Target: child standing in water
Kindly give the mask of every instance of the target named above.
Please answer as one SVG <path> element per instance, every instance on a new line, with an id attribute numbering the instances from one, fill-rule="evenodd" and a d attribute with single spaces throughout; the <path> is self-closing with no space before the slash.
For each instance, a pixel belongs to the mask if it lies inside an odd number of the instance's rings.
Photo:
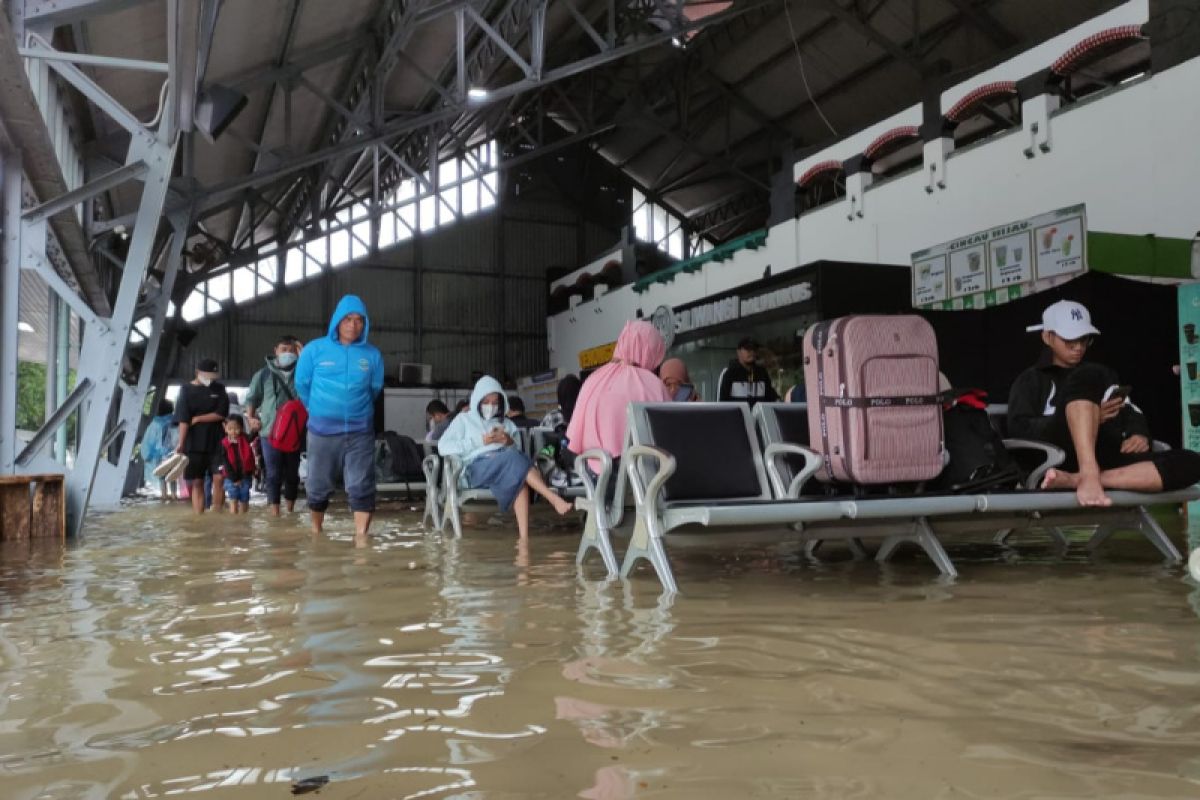
<path id="1" fill-rule="evenodd" d="M 224 481 L 225 496 L 232 501 L 232 510 L 235 514 L 248 512 L 250 495 L 255 468 L 255 459 L 252 447 L 244 432 L 243 420 L 239 415 L 232 415 L 226 421 L 224 427 L 226 435 L 221 444 L 219 472 Z"/>

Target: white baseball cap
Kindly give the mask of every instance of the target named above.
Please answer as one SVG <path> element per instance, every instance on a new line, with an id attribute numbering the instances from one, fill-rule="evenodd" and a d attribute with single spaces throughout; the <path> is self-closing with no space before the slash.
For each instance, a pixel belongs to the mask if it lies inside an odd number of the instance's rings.
<path id="1" fill-rule="evenodd" d="M 1092 325 L 1090 314 L 1086 307 L 1079 303 L 1067 300 L 1062 300 L 1048 306 L 1043 312 L 1041 325 L 1027 326 L 1027 331 L 1050 331 L 1067 340 L 1075 340 L 1091 335 L 1099 335 L 1100 331 Z"/>

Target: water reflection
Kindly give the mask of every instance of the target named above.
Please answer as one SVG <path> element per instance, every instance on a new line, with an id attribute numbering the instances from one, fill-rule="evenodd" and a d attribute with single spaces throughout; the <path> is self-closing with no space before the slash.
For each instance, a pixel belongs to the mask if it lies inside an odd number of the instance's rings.
<path id="1" fill-rule="evenodd" d="M 350 521 L 331 517 L 326 535 L 313 538 L 303 518 L 197 519 L 158 506 L 98 519 L 81 548 L 0 547 L 0 752 L 5 798 L 162 797 L 189 792 L 211 797 L 282 796 L 295 781 L 328 777 L 331 797 L 578 797 L 606 800 L 640 797 L 1195 796 L 1200 790 L 1200 655 L 1196 635 L 1200 590 L 1134 540 L 1099 560 L 1027 546 L 1000 556 L 993 547 L 955 550 L 963 575 L 955 584 L 932 581 L 927 564 L 915 557 L 886 566 L 841 560 L 811 564 L 791 550 L 766 546 L 673 553 L 686 595 L 662 597 L 650 580 L 615 583 L 582 579 L 574 564 L 576 537 L 541 528 L 523 545 L 510 531 L 485 527 L 459 539 L 424 533 L 415 513 L 384 513 L 366 547 L 357 547 Z"/>

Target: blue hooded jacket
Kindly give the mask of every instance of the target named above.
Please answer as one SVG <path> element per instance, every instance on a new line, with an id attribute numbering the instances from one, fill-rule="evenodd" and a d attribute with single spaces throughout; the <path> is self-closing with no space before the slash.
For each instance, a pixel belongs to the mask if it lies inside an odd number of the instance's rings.
<path id="1" fill-rule="evenodd" d="M 341 298 L 330 321 L 327 335 L 312 341 L 303 348 L 295 369 L 295 388 L 309 415 L 308 428 L 313 433 L 326 436 L 374 431 L 374 401 L 382 389 L 384 373 L 382 357 L 379 350 L 367 342 L 370 324 L 365 304 L 355 295 L 346 295 Z M 348 345 L 340 344 L 337 332 L 338 324 L 352 312 L 364 317 L 364 329 L 359 339 Z"/>

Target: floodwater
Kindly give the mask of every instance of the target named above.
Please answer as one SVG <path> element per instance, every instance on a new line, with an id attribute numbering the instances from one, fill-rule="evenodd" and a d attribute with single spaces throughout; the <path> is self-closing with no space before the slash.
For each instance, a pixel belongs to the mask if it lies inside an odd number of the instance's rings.
<path id="1" fill-rule="evenodd" d="M 92 520 L 86 541 L 67 549 L 7 548 L 0 555 L 0 798 L 278 798 L 319 782 L 321 798 L 1042 798 L 1196 798 L 1200 788 L 1200 590 L 1137 538 L 1116 541 L 1095 560 L 1078 547 L 1063 558 L 1034 535 L 1010 548 L 950 544 L 962 575 L 956 583 L 937 580 L 929 563 L 915 551 L 886 567 L 838 559 L 814 565 L 789 547 L 740 546 L 671 552 L 683 594 L 666 603 L 648 576 L 626 585 L 578 577 L 574 563 L 577 534 L 541 525 L 523 548 L 508 527 L 470 528 L 462 540 L 421 532 L 417 515 L 398 507 L 382 515 L 369 547 L 356 548 L 344 513 L 316 540 L 300 518 L 189 516 L 183 508 L 146 504 Z"/>

